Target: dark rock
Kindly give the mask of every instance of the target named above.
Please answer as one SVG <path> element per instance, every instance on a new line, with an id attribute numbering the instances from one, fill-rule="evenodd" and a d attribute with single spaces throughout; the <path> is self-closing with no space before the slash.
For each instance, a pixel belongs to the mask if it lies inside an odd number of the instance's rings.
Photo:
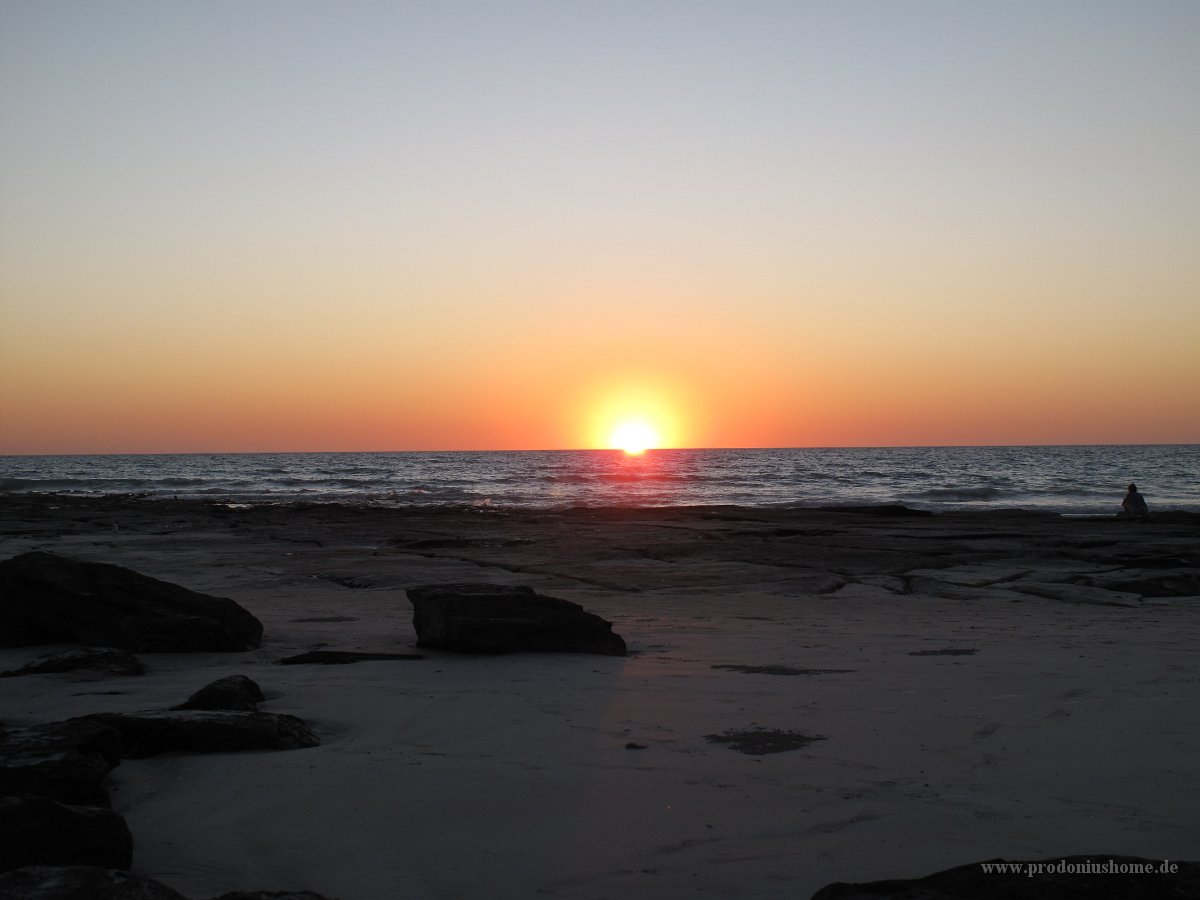
<path id="1" fill-rule="evenodd" d="M 144 665 L 138 658 L 127 651 L 113 648 L 94 648 L 90 647 L 43 656 L 28 663 L 18 669 L 0 672 L 0 677 L 15 677 L 33 674 L 60 673 L 82 669 L 97 671 L 113 675 L 139 676 L 145 673 Z"/>
<path id="2" fill-rule="evenodd" d="M 0 647 L 15 647 L 68 641 L 119 648 L 134 652 L 242 651 L 260 646 L 263 624 L 233 600 L 206 595 L 114 565 L 82 562 L 43 552 L 31 552 L 0 562 Z"/>
<path id="3" fill-rule="evenodd" d="M 132 857 L 132 837 L 123 817 L 106 809 L 65 805 L 44 797 L 0 797 L 0 872 L 34 865 L 63 866 L 79 865 L 128 870 Z"/>
<path id="4" fill-rule="evenodd" d="M 222 895 L 212 900 L 330 900 L 324 896 L 311 891 L 236 891 Z"/>
<path id="5" fill-rule="evenodd" d="M 418 636 L 418 645 L 467 653 L 505 653 L 526 651 L 591 653 L 624 656 L 627 650 L 623 639 L 612 631 L 612 624 L 571 602 L 538 594 L 530 587 L 472 583 L 422 586 L 408 589 L 407 593 L 414 607 L 413 623 Z"/>
<path id="6" fill-rule="evenodd" d="M 420 660 L 424 658 L 421 654 L 377 653 L 350 651 L 311 651 L 278 660 L 276 664 L 283 665 L 314 664 L 350 664 L 365 661 L 411 660 Z"/>
<path id="7" fill-rule="evenodd" d="M 0 900 L 188 900 L 183 895 L 153 879 L 129 872 L 89 866 L 54 867 L 48 866 L 31 866 L 0 874 Z"/>
<path id="8" fill-rule="evenodd" d="M 1188 560 L 1175 557 L 1159 557 L 1125 556 L 1116 559 L 1123 567 L 1131 569 L 1165 569 L 1186 568 L 1191 566 Z"/>
<path id="9" fill-rule="evenodd" d="M 928 649 L 924 650 L 910 651 L 907 655 L 918 656 L 956 656 L 973 655 L 978 652 L 978 648 L 943 648 L 939 649 Z"/>
<path id="10" fill-rule="evenodd" d="M 888 504 L 884 505 L 840 505 L 819 507 L 822 511 L 886 517 L 928 517 L 934 515 L 933 511 L 911 508 L 896 504 Z"/>
<path id="11" fill-rule="evenodd" d="M 829 674 L 841 674 L 852 673 L 856 671 L 851 669 L 820 669 L 796 668 L 779 665 L 770 665 L 760 666 L 733 664 L 715 664 L 710 667 L 714 669 L 735 671 L 747 674 L 762 674 L 784 676 L 811 676 Z"/>
<path id="12" fill-rule="evenodd" d="M 1193 597 L 1200 596 L 1200 572 L 1191 571 L 1154 576 L 1149 576 L 1132 573 L 1125 577 L 1119 575 L 1114 577 L 1090 579 L 1085 583 L 1111 591 L 1132 593 L 1151 598 Z"/>
<path id="13" fill-rule="evenodd" d="M 233 752 L 248 750 L 286 750 L 317 746 L 321 742 L 308 729 L 302 720 L 293 716 L 258 712 L 222 710 L 168 710 L 132 714 L 118 713 L 99 713 L 68 721 L 96 722 L 116 729 L 121 737 L 122 757 L 139 758 L 166 753 L 186 752 L 195 753 Z"/>
<path id="14" fill-rule="evenodd" d="M 171 708 L 175 710 L 232 710 L 253 711 L 257 710 L 257 703 L 266 699 L 257 683 L 243 675 L 232 675 L 214 681 L 194 693 L 183 703 Z"/>
<path id="15" fill-rule="evenodd" d="M 917 879 L 875 881 L 860 884 L 834 883 L 816 891 L 811 900 L 975 900 L 1183 900 L 1200 897 L 1200 862 L 1169 862 L 1177 868 L 1174 873 L 1160 872 L 1163 861 L 1121 856 L 1096 855 L 1092 856 L 1075 856 L 1035 862 L 997 860 L 960 866 Z M 1015 866 L 1018 870 L 1009 872 L 985 871 L 984 865 L 1002 864 Z M 1134 874 L 1128 871 L 1129 866 L 1150 866 L 1151 872 Z"/>
<path id="16" fill-rule="evenodd" d="M 815 741 L 824 740 L 824 736 L 814 735 L 806 735 L 789 731 L 760 729 L 750 730 L 728 730 L 721 734 L 712 734 L 704 736 L 710 743 L 726 743 L 730 748 L 749 755 L 763 755 L 800 749 Z"/>
<path id="17" fill-rule="evenodd" d="M 0 732 L 0 795 L 26 794 L 44 796 L 64 803 L 88 806 L 109 806 L 108 794 L 102 783 L 111 769 L 118 765 L 121 757 L 121 735 L 116 729 L 101 722 L 76 719 Z"/>

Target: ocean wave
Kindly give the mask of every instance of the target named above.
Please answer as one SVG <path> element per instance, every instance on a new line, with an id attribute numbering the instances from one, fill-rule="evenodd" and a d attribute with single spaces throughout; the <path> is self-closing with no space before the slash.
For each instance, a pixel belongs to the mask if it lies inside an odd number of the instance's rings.
<path id="1" fill-rule="evenodd" d="M 109 488 L 127 484 L 125 479 L 84 479 L 64 477 L 56 478 L 27 478 L 11 477 L 9 478 L 0 478 L 0 492 L 14 493 L 19 492 L 41 493 L 46 492 L 81 492 L 87 490 L 102 492 Z"/>

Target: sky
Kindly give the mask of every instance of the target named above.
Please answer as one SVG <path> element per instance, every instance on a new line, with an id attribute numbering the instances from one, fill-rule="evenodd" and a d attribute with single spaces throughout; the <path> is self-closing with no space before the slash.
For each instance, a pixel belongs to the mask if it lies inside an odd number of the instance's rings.
<path id="1" fill-rule="evenodd" d="M 622 426 L 658 446 L 731 447 L 1200 442 L 1200 2 L 1064 0 L 606 0 L 384 2 L 281 0 L 1 0 L 0 38 L 0 454 L 609 447 Z"/>

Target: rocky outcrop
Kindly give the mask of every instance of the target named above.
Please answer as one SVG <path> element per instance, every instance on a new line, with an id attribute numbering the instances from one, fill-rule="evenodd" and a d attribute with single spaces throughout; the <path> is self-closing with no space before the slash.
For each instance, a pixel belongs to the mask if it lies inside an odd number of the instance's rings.
<path id="1" fill-rule="evenodd" d="M 185 896 L 153 879 L 129 872 L 88 866 L 52 867 L 46 866 L 31 866 L 0 874 L 0 900 L 189 900 Z"/>
<path id="2" fill-rule="evenodd" d="M 114 727 L 96 720 L 77 719 L 0 732 L 0 795 L 37 794 L 63 803 L 90 806 L 109 806 L 109 800 L 103 782 L 110 770 L 119 764 L 121 756 L 121 735 Z"/>
<path id="3" fill-rule="evenodd" d="M 42 796 L 0 797 L 0 872 L 33 865 L 69 866 L 82 865 L 118 869 L 129 869 L 132 856 L 132 837 L 123 817 L 107 809 L 61 804 Z"/>
<path id="4" fill-rule="evenodd" d="M 144 665 L 137 657 L 127 651 L 111 648 L 88 647 L 39 657 L 18 669 L 0 672 L 0 678 L 49 673 L 61 673 L 83 669 L 99 672 L 110 675 L 133 676 L 143 675 L 145 671 Z"/>
<path id="5" fill-rule="evenodd" d="M 408 589 L 407 593 L 414 609 L 413 623 L 421 646 L 467 653 L 570 652 L 625 656 L 627 650 L 623 639 L 612 631 L 611 624 L 574 603 L 538 594 L 530 587 L 471 583 L 421 586 Z"/>
<path id="6" fill-rule="evenodd" d="M 284 665 L 318 664 L 331 665 L 349 664 L 370 661 L 405 661 L 420 660 L 424 658 L 419 654 L 391 653 L 381 653 L 350 651 L 319 651 L 310 651 L 278 660 L 277 664 Z"/>
<path id="7" fill-rule="evenodd" d="M 166 753 L 212 753 L 251 750 L 287 750 L 317 746 L 320 742 L 301 719 L 289 715 L 229 710 L 167 710 L 136 713 L 99 713 L 67 721 L 96 723 L 116 729 L 120 736 L 122 757 L 139 758 Z"/>
<path id="8" fill-rule="evenodd" d="M 118 648 L 134 652 L 242 651 L 260 646 L 263 624 L 233 600 L 206 595 L 114 565 L 76 561 L 47 552 L 30 552 L 0 562 L 0 647 L 39 645 L 66 641 Z"/>
<path id="9" fill-rule="evenodd" d="M 55 867 L 45 866 L 31 866 L 0 874 L 0 900 L 189 900 L 184 895 L 154 879 L 125 871 L 86 866 Z M 307 891 L 239 891 L 223 894 L 213 900 L 330 900 L 322 895 Z"/>
<path id="10" fill-rule="evenodd" d="M 1100 854 L 1093 856 L 1075 856 L 1034 862 L 997 860 L 960 866 L 921 878 L 860 883 L 833 883 L 816 892 L 811 900 L 1015 900 L 1166 900 L 1172 898 L 1200 897 L 1200 863 L 1170 861 L 1176 871 L 1160 871 L 1164 861 Z M 1015 867 L 1009 871 L 996 871 L 995 864 Z M 1133 873 L 1135 867 L 1149 867 L 1149 872 Z"/>
<path id="11" fill-rule="evenodd" d="M 258 684 L 245 675 L 232 675 L 214 681 L 194 693 L 183 703 L 171 708 L 175 710 L 230 710 L 253 711 L 257 710 L 257 703 L 263 701 L 265 698 Z"/>
<path id="12" fill-rule="evenodd" d="M 328 900 L 322 895 L 308 891 L 237 891 L 221 895 L 213 900 Z"/>

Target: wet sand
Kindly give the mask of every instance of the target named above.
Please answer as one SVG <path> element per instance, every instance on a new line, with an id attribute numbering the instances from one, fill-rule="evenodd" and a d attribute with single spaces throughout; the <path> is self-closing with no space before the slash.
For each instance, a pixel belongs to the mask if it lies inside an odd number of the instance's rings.
<path id="1" fill-rule="evenodd" d="M 112 776 L 114 804 L 134 832 L 134 868 L 196 898 L 236 889 L 309 889 L 343 900 L 421 898 L 806 897 L 827 882 L 913 876 L 980 859 L 1099 854 L 1187 860 L 1200 844 L 1199 771 L 1200 516 L 1164 513 L 1142 522 L 1013 512 L 904 516 L 888 511 L 757 510 L 729 508 L 531 512 L 357 509 L 325 506 L 234 508 L 192 502 L 0 496 L 0 559 L 34 548 L 119 565 L 239 602 L 266 624 L 263 646 L 247 653 L 144 655 L 148 675 L 124 678 L 74 673 L 0 679 L 0 722 L 19 726 L 98 711 L 132 711 L 173 705 L 218 676 L 246 673 L 265 689 L 264 710 L 303 717 L 324 743 L 306 750 L 125 760 Z M 279 666 L 277 660 L 311 649 L 415 652 L 407 587 L 454 580 L 522 584 L 575 602 L 612 621 L 631 649 L 627 658 L 559 654 L 473 657 L 421 650 L 422 660 Z M 56 647 L 0 649 L 0 669 L 11 669 Z"/>

